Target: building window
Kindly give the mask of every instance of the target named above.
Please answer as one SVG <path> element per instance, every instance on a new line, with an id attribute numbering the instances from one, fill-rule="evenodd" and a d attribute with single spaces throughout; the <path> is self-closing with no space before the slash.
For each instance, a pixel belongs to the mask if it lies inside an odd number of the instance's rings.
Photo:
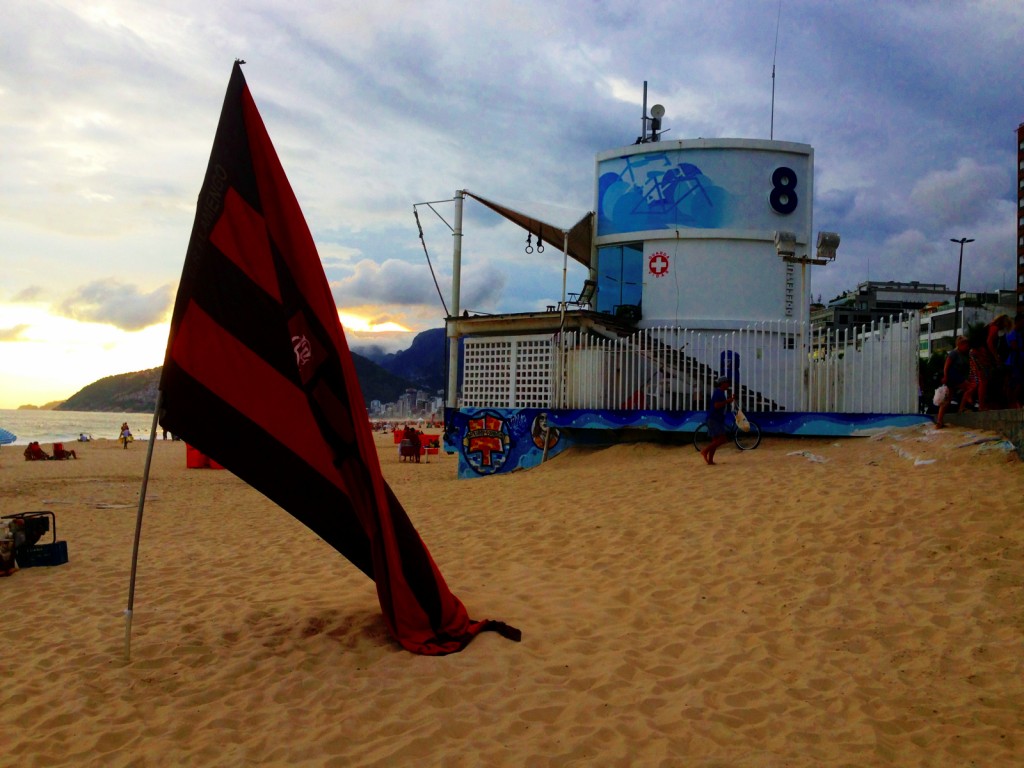
<path id="1" fill-rule="evenodd" d="M 598 254 L 597 312 L 613 313 L 616 305 L 640 305 L 642 297 L 643 247 L 640 243 L 600 247 Z"/>

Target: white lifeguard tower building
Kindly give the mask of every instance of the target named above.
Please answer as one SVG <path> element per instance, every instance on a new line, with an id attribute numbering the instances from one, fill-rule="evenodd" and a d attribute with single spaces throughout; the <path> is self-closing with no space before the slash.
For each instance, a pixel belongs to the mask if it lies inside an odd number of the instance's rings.
<path id="1" fill-rule="evenodd" d="M 661 140 L 660 123 L 664 110 L 656 105 L 647 116 L 645 103 L 642 134 L 634 145 L 599 153 L 595 162 L 594 209 L 569 228 L 561 228 L 465 190 L 456 193 L 455 244 L 451 313 L 447 325 L 450 347 L 446 415 L 448 447 L 461 451 L 460 475 L 472 476 L 534 465 L 588 430 L 653 429 L 690 432 L 700 424 L 716 377 L 729 376 L 741 406 L 769 431 L 811 434 L 851 434 L 907 422 L 905 416 L 917 413 L 917 321 L 912 316 L 834 337 L 808 332 L 810 265 L 825 265 L 835 258 L 840 236 L 826 231 L 813 238 L 814 152 L 807 144 L 757 139 Z M 562 300 L 545 311 L 463 317 L 459 306 L 462 206 L 466 197 L 480 201 L 587 268 L 587 279 L 577 292 L 568 292 L 563 266 Z"/>

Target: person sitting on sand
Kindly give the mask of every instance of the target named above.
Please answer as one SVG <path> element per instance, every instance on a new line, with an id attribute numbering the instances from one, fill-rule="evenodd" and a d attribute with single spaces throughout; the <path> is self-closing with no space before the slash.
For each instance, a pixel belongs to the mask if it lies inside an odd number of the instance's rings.
<path id="1" fill-rule="evenodd" d="M 945 413 L 955 394 L 959 403 L 959 412 L 963 412 L 967 404 L 972 401 L 973 393 L 976 388 L 970 380 L 970 366 L 969 343 L 967 338 L 963 336 L 957 336 L 955 348 L 948 353 L 944 365 L 941 384 L 947 387 L 946 397 L 939 406 L 936 422 L 936 429 L 945 428 L 944 417 Z"/>
<path id="2" fill-rule="evenodd" d="M 51 458 L 41 447 L 38 441 L 34 441 L 29 443 L 24 452 L 24 456 L 27 461 L 47 460 Z"/>
<path id="3" fill-rule="evenodd" d="M 714 456 L 717 449 L 727 441 L 728 437 L 726 432 L 725 419 L 726 409 L 729 404 L 735 401 L 735 397 L 727 394 L 732 382 L 728 377 L 722 376 L 715 381 L 715 388 L 710 401 L 706 420 L 711 441 L 709 445 L 700 452 L 707 465 L 715 465 Z"/>

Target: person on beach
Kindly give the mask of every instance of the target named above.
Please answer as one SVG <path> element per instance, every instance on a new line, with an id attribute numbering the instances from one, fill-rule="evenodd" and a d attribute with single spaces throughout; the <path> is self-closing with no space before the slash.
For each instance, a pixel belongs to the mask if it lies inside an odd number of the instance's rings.
<path id="1" fill-rule="evenodd" d="M 412 428 L 410 440 L 411 441 L 415 459 L 415 463 L 420 463 L 420 457 L 422 442 L 422 432 Z"/>
<path id="2" fill-rule="evenodd" d="M 127 450 L 127 446 L 131 438 L 130 430 L 127 422 L 124 422 L 121 427 L 120 438 L 123 444 L 123 449 Z"/>
<path id="3" fill-rule="evenodd" d="M 725 419 L 726 409 L 729 404 L 735 401 L 735 397 L 728 394 L 732 381 L 727 377 L 722 376 L 715 380 L 715 389 L 711 397 L 706 417 L 711 443 L 700 452 L 707 465 L 715 465 L 714 456 L 717 449 L 727 441 L 728 437 L 726 432 Z"/>
<path id="4" fill-rule="evenodd" d="M 995 380 L 997 375 L 997 364 L 986 343 L 981 343 L 971 349 L 969 354 L 970 364 L 969 383 L 977 397 L 978 411 L 985 411 L 990 409 Z"/>
<path id="5" fill-rule="evenodd" d="M 1014 319 L 1012 330 L 1006 334 L 1007 354 L 1005 361 L 1005 373 L 1007 384 L 1007 405 L 1012 408 L 1020 408 L 1024 403 L 1024 313 L 1017 313 Z"/>
<path id="6" fill-rule="evenodd" d="M 967 338 L 961 335 L 956 338 L 955 348 L 948 353 L 944 365 L 941 384 L 947 387 L 947 392 L 943 401 L 939 406 L 936 421 L 936 429 L 945 428 L 944 416 L 956 393 L 959 404 L 959 412 L 963 412 L 966 406 L 972 399 L 974 388 L 970 381 L 970 364 L 969 343 Z"/>
<path id="7" fill-rule="evenodd" d="M 1013 329 L 1014 323 L 1007 314 L 1000 314 L 987 325 L 985 331 L 985 344 L 992 362 L 992 366 L 989 373 L 988 390 L 989 405 L 994 401 L 1003 401 L 1009 393 L 1005 375 L 1005 365 L 1009 352 L 1007 336 Z"/>

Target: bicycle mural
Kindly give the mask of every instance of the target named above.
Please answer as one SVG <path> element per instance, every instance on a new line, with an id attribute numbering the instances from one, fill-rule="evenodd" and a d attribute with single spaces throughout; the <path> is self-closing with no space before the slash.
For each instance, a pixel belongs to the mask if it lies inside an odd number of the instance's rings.
<path id="1" fill-rule="evenodd" d="M 682 161 L 680 152 L 667 151 L 622 157 L 601 162 L 598 169 L 598 232 L 604 235 L 679 227 L 716 229 L 723 226 L 729 206 L 729 192 L 720 187 L 695 164 Z"/>

